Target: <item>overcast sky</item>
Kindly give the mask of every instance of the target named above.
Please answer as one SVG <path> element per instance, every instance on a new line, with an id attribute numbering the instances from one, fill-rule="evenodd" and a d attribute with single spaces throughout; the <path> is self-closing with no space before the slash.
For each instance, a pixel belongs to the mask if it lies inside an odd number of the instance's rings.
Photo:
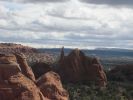
<path id="1" fill-rule="evenodd" d="M 126 48 L 133 49 L 133 0 L 0 0 L 0 42 L 11 42 L 22 43 L 27 45 L 31 45 L 37 47 L 59 47 L 63 46 L 68 47 L 89 48 L 87 49 L 111 47 L 112 48 Z"/>

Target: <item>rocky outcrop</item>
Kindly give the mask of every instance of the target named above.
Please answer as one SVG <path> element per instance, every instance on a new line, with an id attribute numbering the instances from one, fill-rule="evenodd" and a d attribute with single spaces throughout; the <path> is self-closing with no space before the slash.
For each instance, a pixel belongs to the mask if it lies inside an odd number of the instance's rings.
<path id="1" fill-rule="evenodd" d="M 40 89 L 44 96 L 50 100 L 69 100 L 69 96 L 66 90 L 62 87 L 62 83 L 61 83 L 59 75 L 57 73 L 50 71 L 46 73 L 37 80 L 37 85 Z"/>
<path id="2" fill-rule="evenodd" d="M 0 43 L 0 53 L 33 53 L 38 51 L 34 48 L 26 46 L 24 46 L 20 44 L 6 43 Z"/>
<path id="3" fill-rule="evenodd" d="M 0 100 L 45 100 L 45 99 L 41 92 L 40 91 L 34 83 L 34 82 L 21 73 L 21 69 L 18 64 L 14 61 L 15 56 L 13 55 L 0 55 Z M 2 60 L 5 59 L 4 61 Z M 10 61 L 9 59 L 10 57 Z"/>
<path id="4" fill-rule="evenodd" d="M 23 54 L 19 54 L 11 55 L 0 54 L 0 100 L 68 100 L 68 94 L 63 88 L 61 83 L 60 78 L 57 73 L 52 72 L 48 72 L 41 77 L 36 81 L 34 75 L 34 74 L 31 69 L 28 65 L 26 61 L 25 57 Z"/>
<path id="5" fill-rule="evenodd" d="M 30 79 L 34 81 L 35 81 L 35 77 L 33 72 L 31 68 L 31 67 L 28 66 L 25 55 L 21 53 L 19 54 L 15 54 L 15 55 L 17 59 L 17 61 L 22 71 L 22 75 L 23 74 L 29 78 Z"/>
<path id="6" fill-rule="evenodd" d="M 117 66 L 108 72 L 107 75 L 109 79 L 109 80 L 114 81 L 128 82 L 133 82 L 133 65 L 121 65 Z"/>
<path id="7" fill-rule="evenodd" d="M 32 66 L 31 66 L 35 75 L 36 78 L 38 78 L 44 74 L 50 71 L 52 71 L 52 69 L 49 64 L 47 64 L 43 62 L 40 62 L 32 64 Z"/>
<path id="8" fill-rule="evenodd" d="M 64 56 L 64 52 L 62 48 L 61 57 L 59 61 L 59 68 L 57 70 L 60 75 L 62 80 L 65 82 L 71 82 L 75 83 L 78 82 L 82 82 L 87 81 L 94 82 L 98 85 L 101 86 L 105 86 L 107 82 L 107 79 L 102 66 L 97 58 L 92 58 L 85 56 L 85 54 L 81 51 L 77 49 L 73 50 L 70 54 L 67 55 L 69 56 Z"/>

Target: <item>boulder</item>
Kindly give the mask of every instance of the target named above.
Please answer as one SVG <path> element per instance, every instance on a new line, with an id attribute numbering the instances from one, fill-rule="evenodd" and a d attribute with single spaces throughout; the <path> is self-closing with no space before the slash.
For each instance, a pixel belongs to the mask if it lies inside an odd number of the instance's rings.
<path id="1" fill-rule="evenodd" d="M 60 78 L 58 74 L 52 71 L 50 71 L 46 73 L 37 80 L 37 85 L 40 89 L 44 96 L 45 97 L 49 99 L 50 100 L 69 100 L 69 96 L 67 91 L 64 89 L 60 80 Z"/>
<path id="2" fill-rule="evenodd" d="M 0 55 L 0 100 L 46 100 L 42 94 L 33 81 L 26 77 L 26 76 L 22 74 L 20 66 L 14 61 L 9 61 L 8 57 L 9 57 L 9 55 L 7 56 L 5 55 Z M 15 56 L 11 55 L 10 55 L 10 59 L 13 60 L 14 60 Z M 3 59 L 5 59 L 5 60 L 3 63 Z"/>
<path id="3" fill-rule="evenodd" d="M 87 81 L 91 82 L 95 82 L 97 85 L 102 86 L 106 86 L 107 81 L 106 74 L 104 72 L 103 67 L 98 59 L 98 58 L 89 57 L 85 56 L 85 54 L 81 51 L 78 49 L 76 49 L 69 53 L 68 56 L 64 56 L 64 52 L 62 48 L 61 55 L 58 65 L 57 71 L 61 77 L 61 79 L 65 82 L 70 82 L 74 83 L 79 82 L 87 82 Z"/>
<path id="4" fill-rule="evenodd" d="M 25 55 L 22 53 L 18 54 L 15 54 L 16 58 L 17 58 L 17 62 L 19 65 L 22 71 L 22 75 L 23 74 L 30 79 L 34 81 L 35 81 L 35 77 L 33 72 L 31 68 L 31 67 L 28 66 Z"/>

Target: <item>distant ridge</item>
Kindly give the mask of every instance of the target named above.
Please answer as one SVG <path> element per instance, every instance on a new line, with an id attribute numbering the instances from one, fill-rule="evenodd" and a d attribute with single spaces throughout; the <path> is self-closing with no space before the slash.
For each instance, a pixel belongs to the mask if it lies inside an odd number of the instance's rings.
<path id="1" fill-rule="evenodd" d="M 103 57 L 101 58 L 108 57 L 133 57 L 133 50 L 124 49 L 114 48 L 97 48 L 93 50 L 83 49 L 81 50 L 87 55 L 92 56 Z M 60 50 L 62 49 L 58 48 L 49 48 L 51 49 L 47 48 L 41 48 L 36 50 L 38 50 L 38 52 L 43 52 L 41 53 L 48 52 L 53 53 L 60 54 Z M 64 50 L 65 54 L 67 54 L 73 49 L 67 48 L 65 48 Z"/>
<path id="2" fill-rule="evenodd" d="M 115 51 L 122 51 L 133 52 L 133 50 L 131 49 L 127 49 L 115 48 L 97 48 L 93 50 L 102 50 Z"/>
<path id="3" fill-rule="evenodd" d="M 28 46 L 24 46 L 20 44 L 10 43 L 0 43 L 0 53 L 13 53 L 17 52 L 28 53 L 36 52 L 38 51 L 34 48 Z"/>

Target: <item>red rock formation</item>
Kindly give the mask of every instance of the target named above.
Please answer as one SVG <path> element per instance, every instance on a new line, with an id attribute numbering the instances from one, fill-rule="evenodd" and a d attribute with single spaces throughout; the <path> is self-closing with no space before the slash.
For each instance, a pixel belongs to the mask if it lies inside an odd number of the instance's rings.
<path id="1" fill-rule="evenodd" d="M 37 86 L 38 86 L 45 97 L 51 100 L 69 100 L 69 96 L 66 90 L 64 90 L 64 88 L 62 86 L 59 75 L 56 73 L 51 71 L 49 72 L 48 72 L 42 76 L 37 80 Z"/>
<path id="2" fill-rule="evenodd" d="M 64 59 L 64 47 L 62 47 L 61 52 L 61 53 L 60 57 L 59 62 L 62 62 Z"/>
<path id="3" fill-rule="evenodd" d="M 100 86 L 105 86 L 107 81 L 106 76 L 103 70 L 103 68 L 98 59 L 96 58 L 90 58 L 86 56 L 85 55 L 83 52 L 77 49 L 75 50 L 73 50 L 68 56 L 64 56 L 64 52 L 62 49 L 61 58 L 59 61 L 59 66 L 58 71 L 63 81 L 68 82 L 72 82 L 76 83 L 74 82 L 88 81 L 97 82 L 95 83 L 99 85 Z"/>
<path id="4" fill-rule="evenodd" d="M 21 69 L 17 63 L 13 61 L 15 56 L 10 57 L 12 56 L 11 55 L 9 56 L 4 55 L 0 55 L 0 100 L 46 100 L 40 91 L 36 86 L 33 81 L 32 81 L 28 78 L 24 76 L 21 72 Z M 11 57 L 9 58 L 13 60 L 12 61 L 8 61 L 10 60 L 5 58 Z M 3 59 L 4 57 L 5 61 L 3 63 Z"/>
<path id="5" fill-rule="evenodd" d="M 32 53 L 37 52 L 37 50 L 33 48 L 26 46 L 24 46 L 20 44 L 6 43 L 0 43 L 0 52 L 3 53 L 17 53 L 15 52 L 20 53 L 20 52 L 23 53 Z"/>
<path id="6" fill-rule="evenodd" d="M 0 54 L 0 100 L 68 100 L 68 94 L 63 88 L 61 83 L 60 78 L 57 73 L 52 72 L 48 72 L 41 77 L 36 81 L 37 85 L 33 81 L 33 80 L 35 81 L 33 72 L 32 71 L 28 65 L 23 54 L 10 55 L 8 55 Z M 43 66 L 42 64 L 41 66 Z M 37 86 L 38 84 L 38 88 Z M 41 88 L 41 92 L 40 90 Z"/>
<path id="7" fill-rule="evenodd" d="M 35 77 L 33 72 L 31 68 L 31 67 L 28 66 L 25 55 L 21 53 L 22 54 L 15 54 L 15 55 L 17 59 L 17 61 L 22 71 L 22 75 L 23 74 L 29 78 L 30 79 L 34 81 L 35 81 Z"/>

